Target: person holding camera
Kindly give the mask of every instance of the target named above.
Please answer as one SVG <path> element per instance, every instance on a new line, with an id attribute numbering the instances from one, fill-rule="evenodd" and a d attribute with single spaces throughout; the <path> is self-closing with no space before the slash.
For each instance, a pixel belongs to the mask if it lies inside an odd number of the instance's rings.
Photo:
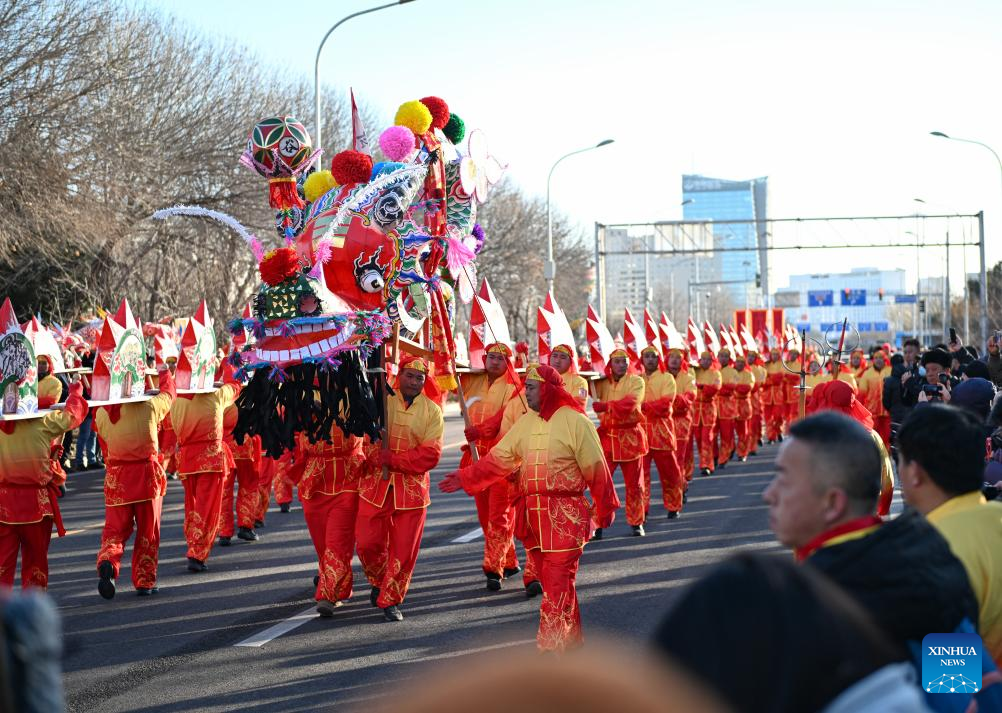
<path id="1" fill-rule="evenodd" d="M 955 384 L 950 372 L 952 357 L 947 351 L 935 348 L 926 352 L 921 356 L 919 370 L 908 372 L 903 379 L 902 402 L 906 407 L 914 407 L 918 402 L 936 401 L 945 403 L 949 402 L 950 390 Z"/>

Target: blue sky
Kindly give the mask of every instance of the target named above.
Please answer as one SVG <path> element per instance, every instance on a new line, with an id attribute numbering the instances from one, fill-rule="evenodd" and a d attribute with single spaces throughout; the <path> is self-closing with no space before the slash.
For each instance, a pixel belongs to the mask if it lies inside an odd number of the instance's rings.
<path id="1" fill-rule="evenodd" d="M 356 95 L 382 111 L 386 126 L 400 102 L 430 94 L 442 96 L 470 125 L 485 130 L 492 153 L 508 163 L 510 176 L 528 192 L 544 197 L 549 166 L 562 154 L 612 137 L 616 144 L 566 161 L 553 177 L 552 203 L 591 234 L 592 224 L 681 218 L 681 174 L 691 172 L 734 179 L 768 176 L 770 217 L 842 216 L 985 211 L 989 264 L 1002 259 L 1002 177 L 993 156 L 982 148 L 929 137 L 932 130 L 980 140 L 1002 151 L 1002 92 L 997 75 L 1002 63 L 1002 3 L 898 1 L 726 1 L 420 0 L 351 20 L 331 35 L 321 63 L 323 79 L 334 92 L 354 86 Z M 207 34 L 235 39 L 284 72 L 312 79 L 315 48 L 328 28 L 345 15 L 381 2 L 307 0 L 287 5 L 246 0 L 144 0 Z M 824 254 L 826 269 L 894 263 L 913 269 L 915 260 L 890 252 Z M 789 253 L 775 257 L 774 285 L 783 286 L 786 274 L 805 271 L 804 257 Z M 942 260 L 924 260 L 923 275 L 938 274 Z M 953 257 L 955 284 L 960 284 L 960 254 Z M 280 112 L 282 107 L 261 107 L 261 116 Z M 969 251 L 969 271 L 978 253 Z"/>

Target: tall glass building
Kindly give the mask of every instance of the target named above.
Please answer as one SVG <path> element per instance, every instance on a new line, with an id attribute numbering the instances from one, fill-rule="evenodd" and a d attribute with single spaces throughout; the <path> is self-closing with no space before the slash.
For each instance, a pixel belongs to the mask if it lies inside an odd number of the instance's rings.
<path id="1" fill-rule="evenodd" d="M 702 281 L 723 281 L 731 284 L 720 285 L 720 289 L 729 292 L 736 308 L 764 307 L 762 295 L 769 295 L 766 214 L 767 178 L 763 177 L 742 181 L 713 178 L 700 175 L 683 175 L 683 218 L 687 221 L 709 221 L 748 220 L 753 222 L 741 223 L 722 223 L 713 227 L 715 255 L 701 262 Z M 756 286 L 757 276 L 760 286 Z"/>

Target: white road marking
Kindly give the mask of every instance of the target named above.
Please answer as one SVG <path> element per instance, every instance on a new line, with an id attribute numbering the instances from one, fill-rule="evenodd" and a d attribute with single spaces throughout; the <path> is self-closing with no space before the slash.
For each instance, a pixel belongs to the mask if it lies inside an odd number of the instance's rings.
<path id="1" fill-rule="evenodd" d="M 479 527 L 453 540 L 452 543 L 468 543 L 483 536 L 483 529 Z"/>
<path id="2" fill-rule="evenodd" d="M 238 647 L 260 647 L 284 634 L 289 632 L 300 626 L 308 621 L 317 617 L 316 607 L 312 607 L 279 623 L 234 645 Z"/>

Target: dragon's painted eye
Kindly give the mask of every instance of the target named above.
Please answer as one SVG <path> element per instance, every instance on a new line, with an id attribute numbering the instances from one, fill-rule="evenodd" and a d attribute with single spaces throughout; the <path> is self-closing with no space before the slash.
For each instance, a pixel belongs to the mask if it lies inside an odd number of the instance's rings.
<path id="1" fill-rule="evenodd" d="M 385 283 L 382 274 L 375 270 L 365 270 L 359 278 L 359 284 L 362 290 L 369 293 L 375 293 L 380 292 L 383 288 Z"/>

